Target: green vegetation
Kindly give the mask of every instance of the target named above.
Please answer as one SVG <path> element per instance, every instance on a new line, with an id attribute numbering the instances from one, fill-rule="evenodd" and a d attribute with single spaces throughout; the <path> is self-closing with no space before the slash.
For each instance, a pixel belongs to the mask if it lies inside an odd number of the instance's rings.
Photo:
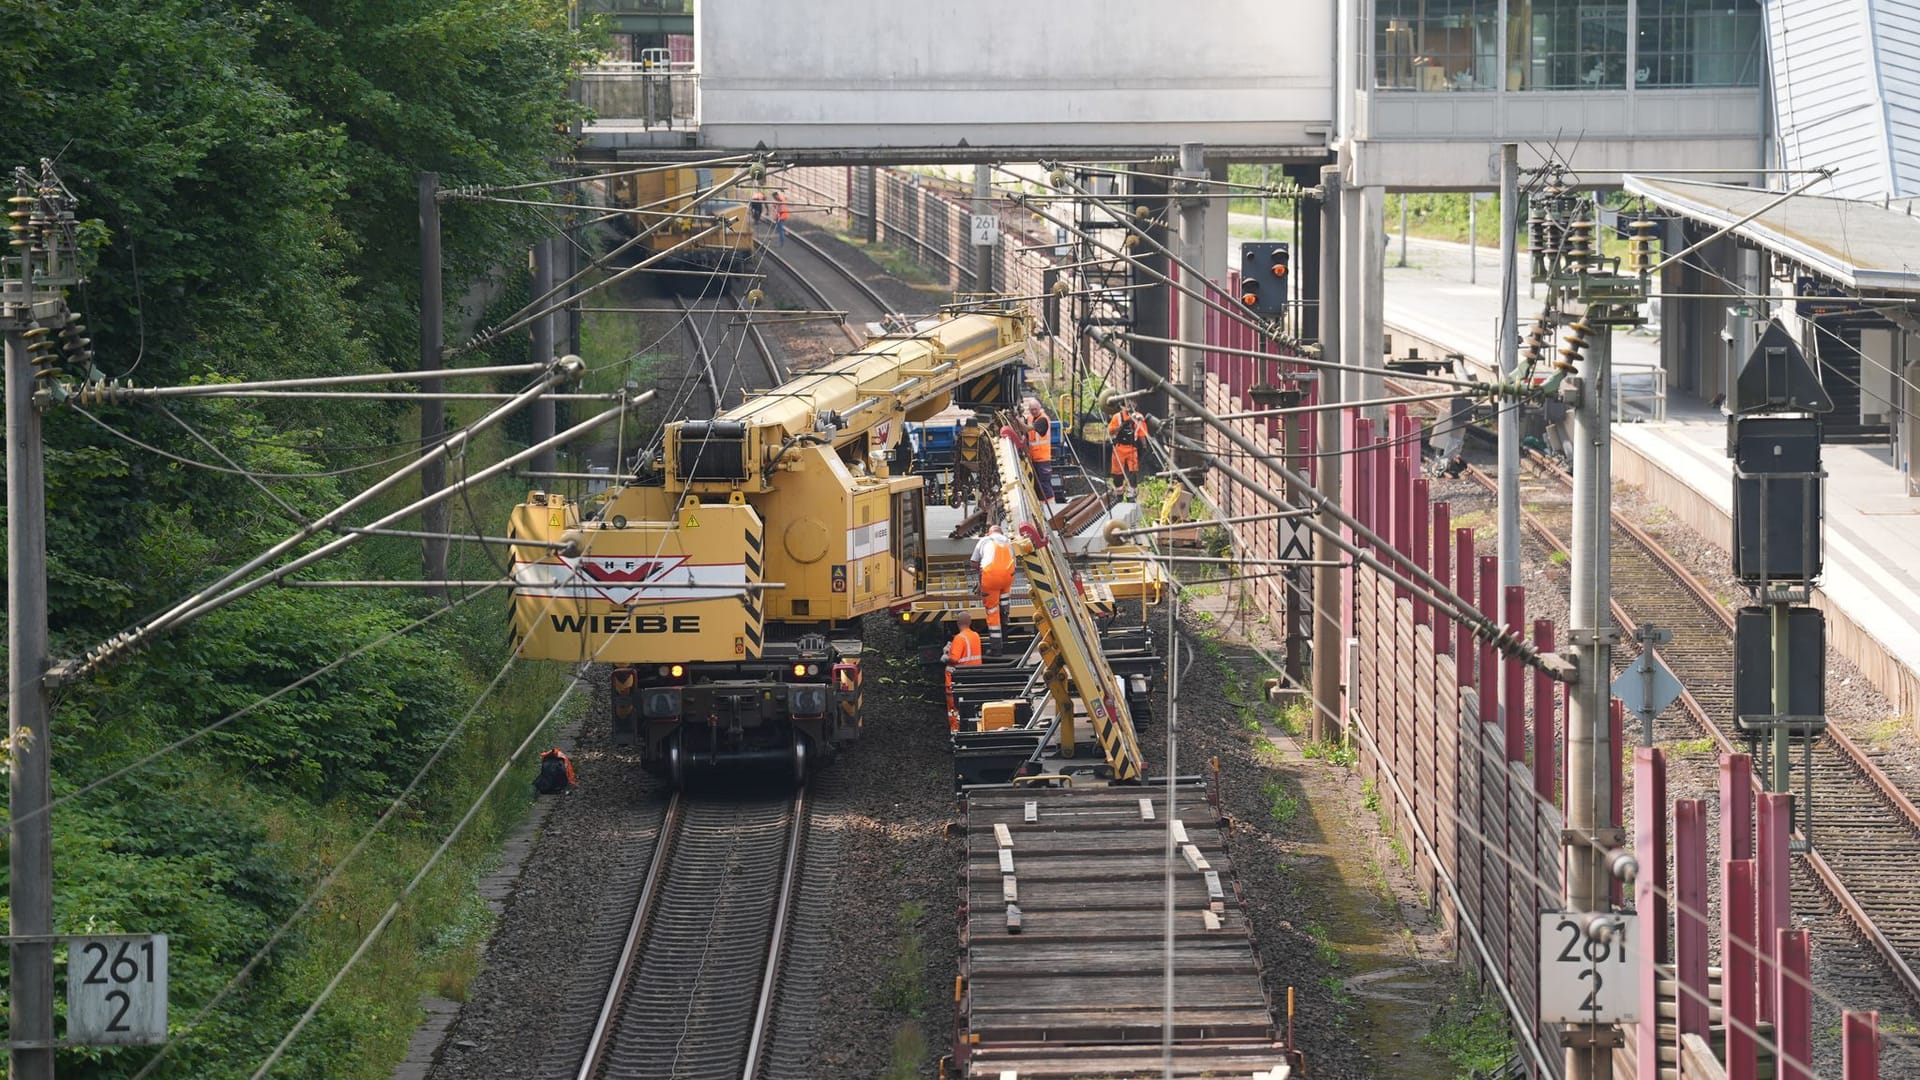
<path id="1" fill-rule="evenodd" d="M 903 1017 L 891 1043 L 889 1065 L 883 1077 L 904 1080 L 919 1076 L 927 1051 L 926 1041 L 918 1023 L 924 1016 L 929 997 L 926 981 L 926 962 L 921 923 L 928 911 L 925 903 L 911 900 L 902 903 L 896 913 L 895 927 L 899 946 L 883 972 L 875 1002 L 880 1008 Z"/>
<path id="2" fill-rule="evenodd" d="M 1570 559 L 1566 552 L 1556 550 L 1548 553 L 1548 561 L 1552 564 L 1558 566 L 1565 566 L 1569 564 Z"/>
<path id="3" fill-rule="evenodd" d="M 1470 982 L 1463 992 L 1451 997 L 1423 1041 L 1426 1046 L 1444 1055 L 1454 1069 L 1457 1080 L 1469 1080 L 1492 1075 L 1505 1065 L 1514 1052 L 1514 1042 L 1506 1014 L 1497 1002 L 1481 994 Z"/>
<path id="4" fill-rule="evenodd" d="M 1352 767 L 1358 761 L 1358 754 L 1352 747 L 1331 741 L 1320 741 L 1307 744 L 1303 749 L 1304 756 L 1310 759 L 1320 760 L 1331 766 L 1346 768 Z"/>
<path id="5" fill-rule="evenodd" d="M 566 149 L 566 70 L 586 53 L 559 0 L 0 0 L 0 89 L 10 115 L 0 130 L 0 166 L 53 158 L 76 197 L 89 282 L 72 297 L 89 326 L 101 371 L 149 385 L 369 372 L 414 365 L 417 347 L 416 173 L 437 170 L 446 186 L 537 182 Z M 480 692 L 507 660 L 497 596 L 456 607 L 405 592 L 265 589 L 66 689 L 56 712 L 56 929 L 170 933 L 174 1048 L 155 1076 L 221 1078 L 248 1075 L 351 954 L 563 688 L 563 670 L 519 664 L 490 696 Z M 239 476 L 161 459 L 66 410 L 46 416 L 52 630 L 56 655 L 72 656 L 202 586 L 386 473 L 414 447 L 418 423 L 397 404 L 201 401 L 173 408 L 241 468 L 264 476 L 272 497 Z M 463 996 L 489 921 L 471 882 L 530 798 L 526 764 L 501 787 L 274 1071 L 276 1078 L 383 1078 L 404 1049 L 425 991 Z M 453 200 L 444 205 L 445 295 L 456 299 L 497 266 L 517 271 L 539 218 L 527 209 Z M 419 578 L 418 543 L 377 538 L 313 568 L 315 578 Z M 112 407 L 98 415 L 124 435 L 198 461 L 215 457 L 160 410 Z M 63 1076 L 126 1078 L 156 1055 L 152 1049 L 62 1051 Z M 506 506 L 525 494 L 503 481 L 456 507 L 454 528 L 499 533 Z M 363 855 L 342 861 L 442 744 L 446 750 Z M 463 545 L 451 558 L 455 578 L 497 578 L 497 555 Z M 246 982 L 193 1022 L 285 922 L 291 930 Z M 496 431 L 471 449 L 474 461 L 493 461 L 513 433 Z M 524 360 L 523 345 L 506 341 L 485 356 Z"/>
<path id="6" fill-rule="evenodd" d="M 1867 741 L 1876 748 L 1885 748 L 1913 729 L 1913 720 L 1910 716 L 1896 714 L 1888 716 L 1866 726 L 1865 731 Z"/>
<path id="7" fill-rule="evenodd" d="M 890 1047 L 888 1066 L 882 1074 L 882 1080 L 917 1080 L 922 1074 L 921 1069 L 927 1055 L 927 1046 L 925 1037 L 917 1024 L 906 1022 L 896 1028 Z"/>
<path id="8" fill-rule="evenodd" d="M 1678 740 L 1667 743 L 1666 748 L 1670 754 L 1678 756 L 1693 756 L 1716 753 L 1718 749 L 1718 743 L 1709 735 L 1689 740 Z"/>
<path id="9" fill-rule="evenodd" d="M 919 901 L 907 901 L 902 903 L 896 914 L 895 928 L 898 940 L 898 948 L 883 976 L 878 1003 L 883 1008 L 915 1020 L 923 1016 L 928 998 L 925 982 L 925 958 L 923 940 L 919 924 L 927 914 L 926 905 Z"/>
<path id="10" fill-rule="evenodd" d="M 1263 786 L 1262 795 L 1267 801 L 1271 817 L 1277 824 L 1288 824 L 1298 816 L 1301 806 L 1299 799 L 1284 783 L 1278 780 L 1270 780 Z"/>

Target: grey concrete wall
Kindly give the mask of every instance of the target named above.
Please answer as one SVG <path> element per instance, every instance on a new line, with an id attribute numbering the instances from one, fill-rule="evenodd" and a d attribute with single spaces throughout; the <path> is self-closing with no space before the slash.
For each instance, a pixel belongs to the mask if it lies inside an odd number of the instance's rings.
<path id="1" fill-rule="evenodd" d="M 820 0 L 803 4 L 700 4 L 698 63 L 701 71 L 702 141 L 710 146 L 830 147 L 1001 146 L 1013 147 L 1170 145 L 1197 140 L 1211 147 L 1324 145 L 1333 109 L 1333 4 L 1328 0 L 1288 5 L 1284 12 L 1257 0 L 1193 0 L 1179 5 L 1110 3 L 1103 0 L 920 0 Z"/>

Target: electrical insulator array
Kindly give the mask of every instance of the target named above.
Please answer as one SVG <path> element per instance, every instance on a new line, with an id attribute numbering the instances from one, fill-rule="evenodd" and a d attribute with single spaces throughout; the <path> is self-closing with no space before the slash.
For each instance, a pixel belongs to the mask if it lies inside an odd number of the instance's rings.
<path id="1" fill-rule="evenodd" d="M 1646 274 L 1651 272 L 1654 265 L 1653 250 L 1657 235 L 1658 226 L 1656 222 L 1642 218 L 1629 223 L 1629 251 L 1627 259 L 1627 268 L 1635 273 Z"/>
<path id="2" fill-rule="evenodd" d="M 50 393 L 57 390 L 57 380 L 69 370 L 89 376 L 93 357 L 91 339 L 83 322 L 64 303 L 65 289 L 80 282 L 78 242 L 73 198 L 60 181 L 50 160 L 43 159 L 38 177 L 24 167 L 14 169 L 15 191 L 8 199 L 8 244 L 4 258 L 0 258 L 0 302 L 8 320 L 26 324 L 23 332 L 37 385 Z"/>

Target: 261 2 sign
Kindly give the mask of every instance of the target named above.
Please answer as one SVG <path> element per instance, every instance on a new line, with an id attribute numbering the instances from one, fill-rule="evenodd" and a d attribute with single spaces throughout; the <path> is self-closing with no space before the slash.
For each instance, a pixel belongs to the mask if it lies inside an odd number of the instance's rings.
<path id="1" fill-rule="evenodd" d="M 1544 1023 L 1605 1024 L 1637 1022 L 1639 1004 L 1637 970 L 1638 955 L 1637 916 L 1615 915 L 1613 931 L 1605 940 L 1597 941 L 1587 936 L 1587 918 L 1577 913 L 1545 912 L 1540 914 L 1539 954 L 1540 958 L 1539 1017 Z"/>
<path id="2" fill-rule="evenodd" d="M 167 1037 L 168 945 L 167 935 L 105 935 L 68 938 L 67 990 L 68 1002 L 67 1042 L 78 1045 L 148 1045 L 164 1043 Z"/>

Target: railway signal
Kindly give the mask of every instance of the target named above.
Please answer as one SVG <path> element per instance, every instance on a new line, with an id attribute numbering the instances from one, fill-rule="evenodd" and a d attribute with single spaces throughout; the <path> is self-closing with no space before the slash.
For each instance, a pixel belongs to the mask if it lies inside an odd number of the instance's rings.
<path id="1" fill-rule="evenodd" d="M 1290 245 L 1285 242 L 1245 242 L 1241 246 L 1240 296 L 1242 303 L 1256 314 L 1283 318 L 1287 310 L 1290 263 Z"/>

